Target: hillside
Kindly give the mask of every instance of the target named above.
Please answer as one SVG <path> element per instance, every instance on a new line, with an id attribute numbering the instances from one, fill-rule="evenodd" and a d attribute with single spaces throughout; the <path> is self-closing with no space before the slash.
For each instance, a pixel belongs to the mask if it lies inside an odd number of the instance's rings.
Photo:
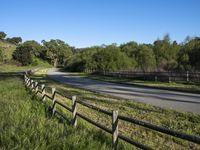
<path id="1" fill-rule="evenodd" d="M 16 45 L 12 44 L 9 43 L 4 41 L 0 41 L 0 48 L 3 50 L 4 60 L 10 60 L 12 57 L 13 52 L 16 48 Z"/>
<path id="2" fill-rule="evenodd" d="M 102 133 L 95 129 L 91 129 L 83 128 L 83 126 L 79 125 L 79 128 L 76 129 L 60 119 L 54 118 L 48 115 L 48 108 L 41 104 L 41 103 L 36 97 L 33 101 L 32 96 L 27 91 L 24 86 L 23 81 L 18 78 L 14 78 L 4 77 L 0 76 L 0 94 L 2 97 L 0 100 L 0 109 L 1 111 L 0 116 L 1 120 L 0 125 L 0 149 L 16 149 L 20 150 L 31 149 L 46 149 L 50 150 L 59 149 L 71 150 L 84 149 L 90 150 L 97 149 L 102 150 L 111 149 L 111 144 L 105 142 L 107 138 L 105 135 L 100 141 L 98 137 L 102 137 Z M 124 149 L 122 146 L 120 149 Z"/>

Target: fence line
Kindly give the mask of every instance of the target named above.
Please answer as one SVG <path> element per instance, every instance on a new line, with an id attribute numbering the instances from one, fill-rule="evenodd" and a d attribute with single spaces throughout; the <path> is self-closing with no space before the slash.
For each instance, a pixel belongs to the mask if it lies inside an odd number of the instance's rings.
<path id="1" fill-rule="evenodd" d="M 200 72 L 191 72 L 187 71 L 183 72 L 184 71 L 180 72 L 171 71 L 165 72 L 167 71 L 159 72 L 146 72 L 128 71 L 107 71 L 89 70 L 85 70 L 86 73 L 100 74 L 101 75 L 117 77 L 122 78 L 129 78 L 142 80 L 159 81 L 165 81 L 169 82 L 174 81 L 183 81 L 190 82 L 188 81 L 196 82 L 200 82 Z"/>
<path id="2" fill-rule="evenodd" d="M 99 128 L 111 134 L 112 134 L 112 141 L 113 149 L 116 150 L 117 148 L 118 139 L 124 140 L 124 141 L 129 143 L 139 148 L 144 149 L 149 149 L 147 150 L 153 149 L 141 143 L 135 141 L 123 135 L 119 134 L 118 133 L 118 122 L 121 120 L 141 126 L 148 128 L 152 130 L 160 132 L 169 135 L 198 144 L 200 144 L 200 137 L 179 132 L 165 128 L 135 119 L 122 116 L 118 115 L 118 111 L 116 111 L 110 112 L 97 107 L 79 100 L 78 101 L 76 96 L 69 97 L 68 95 L 67 98 L 72 101 L 72 105 L 71 108 L 58 101 L 56 98 L 56 94 L 66 97 L 65 95 L 59 92 L 54 88 L 52 88 L 52 92 L 51 96 L 50 96 L 45 93 L 45 88 L 49 88 L 44 85 L 40 85 L 34 81 L 29 78 L 28 75 L 24 75 L 24 78 L 26 86 L 30 88 L 33 91 L 40 94 L 43 102 L 46 97 L 52 101 L 52 114 L 53 116 L 56 112 L 60 113 L 56 110 L 56 105 L 58 105 L 64 108 L 72 113 L 72 125 L 75 126 L 77 125 L 77 117 L 79 117 Z M 83 115 L 77 111 L 77 103 L 81 105 L 89 108 L 107 115 L 111 117 L 112 117 L 112 129 L 106 127 L 102 125 Z"/>

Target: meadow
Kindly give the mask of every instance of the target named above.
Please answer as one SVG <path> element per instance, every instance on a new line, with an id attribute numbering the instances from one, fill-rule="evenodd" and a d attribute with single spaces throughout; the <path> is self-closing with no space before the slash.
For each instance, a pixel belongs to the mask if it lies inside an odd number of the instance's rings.
<path id="1" fill-rule="evenodd" d="M 76 149 L 85 149 L 89 150 L 98 149 L 111 149 L 110 138 L 106 135 L 105 135 L 100 131 L 92 127 L 88 128 L 85 127 L 84 124 L 79 123 L 77 128 L 70 126 L 68 122 L 57 117 L 52 117 L 49 112 L 49 108 L 48 104 L 43 103 L 36 97 L 29 90 L 25 88 L 23 80 L 17 77 L 12 78 L 10 77 L 0 77 L 0 97 L 1 95 L 0 104 L 0 149 L 5 150 L 20 150 L 35 149 L 33 150 L 50 149 L 54 150 L 63 149 L 67 149 L 71 150 Z M 122 145 L 120 149 L 124 149 Z"/>

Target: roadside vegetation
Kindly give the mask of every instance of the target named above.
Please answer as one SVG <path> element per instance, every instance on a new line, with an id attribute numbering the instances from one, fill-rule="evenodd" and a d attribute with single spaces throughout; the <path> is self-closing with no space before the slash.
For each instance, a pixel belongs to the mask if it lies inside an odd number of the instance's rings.
<path id="1" fill-rule="evenodd" d="M 94 74 L 90 74 L 84 73 L 86 74 L 81 73 L 79 74 L 92 79 L 99 80 L 109 82 L 119 83 L 123 84 L 127 84 L 137 86 L 143 86 L 157 88 L 161 88 L 175 90 L 180 90 L 191 92 L 195 92 L 200 93 L 200 83 L 188 82 L 167 82 L 151 81 L 147 81 L 137 80 L 125 78 L 113 77 Z M 78 73 L 75 74 L 78 75 Z"/>
<path id="2" fill-rule="evenodd" d="M 55 39 L 47 41 L 44 40 L 40 43 L 34 40 L 22 42 L 21 37 L 6 38 L 5 32 L 0 32 L 0 71 L 18 71 L 41 67 L 41 68 L 56 67 L 60 66 L 64 68 L 68 71 L 78 71 L 82 72 L 87 69 L 104 71 L 107 70 L 138 70 L 143 72 L 156 70 L 163 71 L 185 71 L 200 71 L 200 37 L 188 38 L 183 42 L 179 44 L 175 41 L 172 41 L 168 35 L 164 36 L 162 40 L 158 39 L 152 44 L 139 44 L 135 42 L 130 42 L 119 45 L 114 44 L 97 46 L 78 49 L 73 47 L 61 40 Z M 49 109 L 39 101 L 39 99 L 26 91 L 22 81 L 17 78 L 0 78 L 0 94 L 2 98 L 0 100 L 1 119 L 0 126 L 0 148 L 3 149 L 111 149 L 111 137 L 95 128 L 84 121 L 78 120 L 79 127 L 74 129 L 65 122 L 49 116 Z M 120 114 L 130 117 L 193 135 L 200 136 L 200 116 L 192 113 L 183 113 L 168 109 L 164 109 L 141 103 L 133 102 L 80 89 L 52 81 L 45 76 L 46 69 L 32 76 L 32 78 L 37 80 L 41 83 L 45 83 L 48 87 L 54 87 L 64 94 L 75 95 L 81 100 L 109 111 L 118 110 Z M 157 149 L 200 149 L 199 145 L 161 134 L 151 130 L 124 122 L 119 122 L 119 132 L 128 136 L 137 141 Z M 86 115 L 96 121 L 108 127 L 111 127 L 111 119 L 97 112 L 92 111 L 78 105 L 78 111 Z M 158 82 L 124 81 L 117 79 L 97 76 L 96 79 L 129 83 L 151 86 L 167 86 L 172 87 L 173 85 Z M 121 149 L 132 149 L 132 146 L 126 144 L 120 141 L 119 145 Z M 71 106 L 70 100 L 68 102 L 64 96 L 57 97 L 64 103 Z M 187 85 L 187 88 L 192 89 L 199 90 L 198 85 Z M 186 88 L 184 84 L 175 83 L 175 87 Z M 67 114 L 64 110 L 61 110 L 69 119 L 71 114 Z M 90 79 L 96 77 L 89 75 Z M 52 92 L 47 90 L 49 94 Z"/>
<path id="3" fill-rule="evenodd" d="M 57 39 L 52 39 L 48 41 L 42 40 L 41 43 L 33 40 L 21 42 L 23 41 L 20 37 L 6 38 L 6 33 L 0 31 L 0 63 L 17 63 L 22 66 L 33 65 L 40 63 L 40 61 L 44 61 L 56 67 L 60 66 L 64 68 L 69 71 L 77 71 L 82 72 L 86 70 L 110 71 L 123 70 L 130 70 L 147 72 L 150 71 L 199 71 L 200 61 L 200 37 L 188 37 L 181 43 L 171 40 L 169 34 L 165 35 L 162 39 L 157 39 L 151 44 L 140 44 L 136 42 L 132 41 L 119 45 L 115 44 L 107 45 L 95 46 L 83 48 L 76 48 L 68 44 L 61 40 Z M 4 57 L 6 53 L 9 53 L 8 59 Z M 8 48 L 12 48 L 12 52 L 9 52 Z"/>
<path id="4" fill-rule="evenodd" d="M 49 79 L 44 75 L 44 71 L 36 73 L 32 78 L 40 83 L 44 83 L 47 87 L 54 87 L 60 92 L 64 94 L 69 96 L 76 95 L 78 99 L 103 109 L 110 111 L 115 110 L 119 110 L 120 115 L 128 116 L 129 117 L 144 121 L 164 127 L 166 127 L 174 130 L 179 131 L 193 135 L 200 136 L 200 116 L 196 114 L 190 113 L 184 113 L 169 109 L 165 109 L 137 102 L 124 100 L 120 98 L 117 98 L 110 96 L 103 95 L 85 90 L 76 88 L 71 86 L 55 82 Z M 150 146 L 157 149 L 200 149 L 199 145 L 188 142 L 159 133 L 151 130 L 128 123 L 121 121 L 119 123 L 119 132 L 128 136 L 137 141 Z M 98 122 L 108 127 L 111 127 L 111 118 L 108 117 L 102 114 L 78 105 L 77 110 L 78 111 L 97 122 Z M 71 102 L 64 97 L 61 96 L 57 96 L 57 100 L 61 101 L 61 102 L 67 104 L 65 105 L 71 106 Z M 51 95 L 51 91 L 50 89 L 46 91 Z"/>
<path id="5" fill-rule="evenodd" d="M 90 150 L 97 149 L 103 149 L 101 150 L 111 149 L 111 138 L 102 132 L 90 126 L 85 126 L 84 123 L 80 123 L 76 129 L 68 124 L 70 123 L 56 117 L 51 117 L 48 107 L 48 103 L 43 103 L 29 91 L 25 87 L 22 79 L 16 77 L 12 78 L 6 77 L 0 77 L 0 96 L 1 94 L 0 105 L 0 149 L 16 149 L 20 150 L 33 149 L 48 149 L 52 150 L 57 149 L 75 150 L 80 149 Z M 120 148 L 125 149 L 121 144 Z"/>

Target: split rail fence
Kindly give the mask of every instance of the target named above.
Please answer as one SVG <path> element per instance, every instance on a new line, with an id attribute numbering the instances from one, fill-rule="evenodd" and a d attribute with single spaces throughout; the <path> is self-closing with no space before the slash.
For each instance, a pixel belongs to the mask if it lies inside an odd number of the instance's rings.
<path id="1" fill-rule="evenodd" d="M 89 70 L 85 70 L 85 72 L 90 73 L 103 75 L 108 76 L 123 78 L 137 79 L 139 80 L 156 81 L 166 81 L 168 82 L 175 81 L 190 82 L 188 81 L 195 82 L 200 82 L 200 72 L 191 72 L 187 71 L 177 72 L 173 71 L 165 72 L 167 71 L 159 72 L 146 72 L 128 71 L 107 71 Z"/>
<path id="2" fill-rule="evenodd" d="M 125 136 L 118 133 L 118 124 L 119 120 L 121 120 L 137 125 L 145 127 L 149 129 L 163 133 L 171 136 L 199 144 L 200 144 L 200 137 L 183 133 L 165 128 L 145 122 L 132 118 L 131 118 L 124 116 L 118 115 L 118 111 L 115 110 L 111 112 L 105 110 L 92 105 L 76 99 L 78 98 L 75 96 L 70 97 L 62 94 L 54 88 L 52 88 L 52 94 L 50 97 L 45 91 L 46 88 L 44 84 L 41 85 L 37 82 L 33 80 L 26 74 L 25 73 L 24 78 L 26 86 L 36 93 L 37 95 L 38 93 L 42 96 L 42 101 L 44 101 L 46 97 L 52 101 L 52 106 L 51 108 L 53 116 L 55 113 L 59 113 L 56 109 L 56 105 L 58 105 L 62 107 L 68 111 L 72 113 L 72 119 L 71 121 L 73 126 L 77 126 L 77 117 L 79 117 L 90 123 L 95 126 L 111 134 L 112 134 L 112 143 L 113 149 L 117 149 L 118 138 L 126 142 L 139 148 L 148 150 L 152 150 L 153 148 L 133 140 Z M 107 115 L 111 117 L 112 117 L 112 129 L 108 128 L 105 126 L 94 121 L 86 116 L 85 116 L 78 112 L 76 105 L 77 104 L 79 104 L 83 106 L 87 107 L 91 109 Z M 70 107 L 60 102 L 56 99 L 56 94 L 63 96 L 72 101 L 72 106 Z"/>

